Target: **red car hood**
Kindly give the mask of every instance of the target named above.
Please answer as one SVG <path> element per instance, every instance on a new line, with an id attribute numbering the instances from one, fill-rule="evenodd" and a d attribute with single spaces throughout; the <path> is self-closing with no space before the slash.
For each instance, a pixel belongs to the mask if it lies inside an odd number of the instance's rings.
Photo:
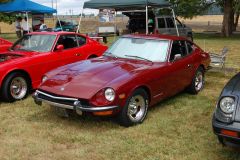
<path id="1" fill-rule="evenodd" d="M 12 56 L 19 55 L 20 57 L 25 56 L 30 56 L 38 52 L 30 51 L 32 52 L 20 51 L 4 51 L 6 52 L 2 52 L 1 51 L 0 56 L 3 55 L 10 55 L 8 56 L 14 55 Z"/>
<path id="2" fill-rule="evenodd" d="M 47 74 L 48 80 L 40 86 L 40 90 L 42 90 L 59 95 L 78 98 L 89 99 L 93 96 L 100 90 L 106 87 L 112 87 L 107 85 L 116 79 L 123 76 L 132 77 L 137 71 L 148 69 L 153 64 L 150 62 L 141 61 L 137 60 L 133 60 L 119 59 L 108 57 L 101 57 L 69 65 L 62 67 Z"/>
<path id="3" fill-rule="evenodd" d="M 18 58 L 25 57 L 23 56 L 25 55 L 11 52 L 6 52 L 4 53 L 0 53 L 0 63 L 3 62 L 10 61 L 8 60 L 13 60 Z"/>

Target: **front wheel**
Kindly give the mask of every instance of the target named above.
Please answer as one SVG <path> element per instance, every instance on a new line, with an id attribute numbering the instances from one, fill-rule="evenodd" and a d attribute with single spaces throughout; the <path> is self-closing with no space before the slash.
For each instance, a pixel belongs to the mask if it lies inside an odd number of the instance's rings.
<path id="1" fill-rule="evenodd" d="M 5 78 L 5 79 L 2 85 L 1 93 L 3 98 L 3 100 L 8 101 L 6 102 L 11 102 L 23 99 L 28 95 L 29 91 L 29 87 L 27 79 L 24 75 L 20 73 L 15 72 L 10 74 Z"/>
<path id="2" fill-rule="evenodd" d="M 198 94 L 204 87 L 205 82 L 204 69 L 201 67 L 199 67 L 196 72 L 194 76 L 191 84 L 188 89 L 190 93 L 194 94 Z"/>
<path id="3" fill-rule="evenodd" d="M 147 114 L 149 102 L 148 96 L 145 90 L 141 89 L 138 89 L 133 92 L 133 93 L 128 99 L 125 106 L 124 107 L 121 112 L 118 116 L 120 124 L 126 127 L 127 127 L 142 123 L 144 120 Z"/>

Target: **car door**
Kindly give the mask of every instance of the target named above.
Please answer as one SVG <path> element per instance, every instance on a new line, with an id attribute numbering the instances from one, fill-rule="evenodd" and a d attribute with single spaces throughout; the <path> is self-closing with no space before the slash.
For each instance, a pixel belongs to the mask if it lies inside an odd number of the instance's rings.
<path id="1" fill-rule="evenodd" d="M 79 35 L 76 36 L 78 44 L 79 45 L 77 53 L 78 55 L 78 60 L 82 60 L 87 59 L 95 53 L 94 50 L 97 49 L 96 46 L 92 46 L 89 39 L 83 36 Z"/>
<path id="2" fill-rule="evenodd" d="M 168 77 L 168 83 L 169 89 L 168 96 L 174 95 L 175 94 L 181 91 L 187 87 L 190 83 L 189 81 L 192 73 L 194 69 L 193 68 L 193 60 L 192 56 L 188 54 L 188 51 L 186 45 L 186 41 L 182 41 L 176 40 L 177 41 L 173 41 L 171 51 L 169 58 L 168 67 L 167 69 L 169 74 Z M 175 58 L 177 54 L 181 56 L 177 59 Z"/>
<path id="3" fill-rule="evenodd" d="M 82 49 L 79 45 L 78 40 L 76 34 L 69 34 L 65 35 L 61 35 L 58 40 L 56 46 L 57 47 L 59 45 L 63 45 L 64 47 L 65 48 L 61 51 L 59 51 L 55 48 L 54 52 L 58 55 L 58 58 L 57 58 L 61 65 L 64 65 L 72 63 L 79 61 L 83 59 L 81 56 Z"/>

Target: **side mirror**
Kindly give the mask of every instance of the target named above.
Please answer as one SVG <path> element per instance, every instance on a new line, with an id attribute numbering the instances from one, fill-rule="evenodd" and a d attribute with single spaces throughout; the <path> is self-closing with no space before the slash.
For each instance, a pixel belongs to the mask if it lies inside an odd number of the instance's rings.
<path id="1" fill-rule="evenodd" d="M 56 51 L 60 52 L 64 50 L 64 46 L 62 45 L 57 45 L 56 50 Z"/>
<path id="2" fill-rule="evenodd" d="M 174 57 L 174 61 L 176 61 L 182 58 L 181 54 L 176 54 Z"/>

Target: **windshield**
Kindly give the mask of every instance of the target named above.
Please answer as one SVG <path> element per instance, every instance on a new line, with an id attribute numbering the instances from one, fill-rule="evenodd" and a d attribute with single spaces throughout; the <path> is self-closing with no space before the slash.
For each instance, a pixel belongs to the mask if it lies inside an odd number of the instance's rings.
<path id="1" fill-rule="evenodd" d="M 167 56 L 169 47 L 169 41 L 167 40 L 144 39 L 141 38 L 121 38 L 115 42 L 106 52 L 105 55 L 108 55 L 121 58 L 127 58 L 143 60 L 155 62 L 164 62 L 167 60 Z"/>
<path id="2" fill-rule="evenodd" d="M 28 51 L 44 52 L 48 52 L 51 51 L 53 45 L 56 38 L 56 36 L 54 35 L 25 35 L 24 37 L 16 42 L 11 49 L 15 51 L 21 51 L 19 50 Z"/>

